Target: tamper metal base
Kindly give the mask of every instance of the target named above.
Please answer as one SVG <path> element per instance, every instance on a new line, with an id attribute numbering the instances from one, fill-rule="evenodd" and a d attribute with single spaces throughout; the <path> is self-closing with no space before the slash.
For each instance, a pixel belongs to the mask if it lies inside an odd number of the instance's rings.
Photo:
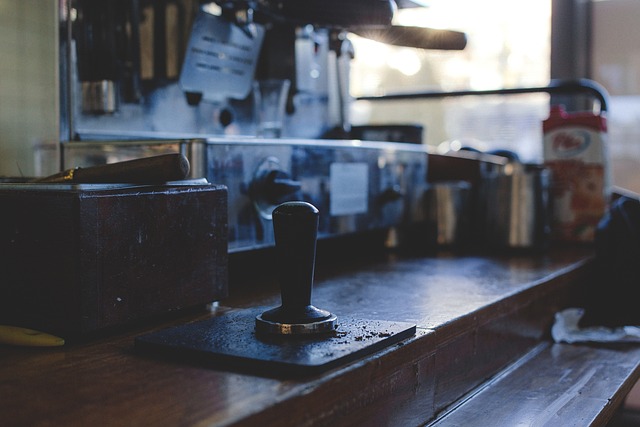
<path id="1" fill-rule="evenodd" d="M 151 356 L 165 356 L 177 360 L 200 364 L 217 369 L 225 369 L 267 377 L 298 377 L 316 375 L 365 357 L 415 335 L 417 325 L 401 322 L 355 319 L 341 316 L 337 329 L 330 333 L 293 336 L 255 334 L 255 319 L 266 307 L 233 311 L 220 316 L 140 336 L 135 339 L 135 348 Z"/>
<path id="2" fill-rule="evenodd" d="M 291 335 L 320 334 L 330 333 L 336 330 L 337 326 L 337 316 L 331 314 L 328 318 L 308 323 L 284 323 L 265 320 L 262 314 L 256 317 L 255 324 L 257 333 L 262 334 Z"/>

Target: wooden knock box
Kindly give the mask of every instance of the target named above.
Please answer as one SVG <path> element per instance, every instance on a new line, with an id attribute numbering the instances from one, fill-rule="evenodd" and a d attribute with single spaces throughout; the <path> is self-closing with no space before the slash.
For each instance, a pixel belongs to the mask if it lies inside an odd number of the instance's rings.
<path id="1" fill-rule="evenodd" d="M 108 328 L 125 325 L 177 310 L 202 306 L 225 297 L 228 293 L 227 274 L 227 190 L 225 186 L 186 182 L 173 185 L 46 184 L 22 183 L 0 185 L 0 324 L 28 327 L 68 338 L 77 337 Z"/>

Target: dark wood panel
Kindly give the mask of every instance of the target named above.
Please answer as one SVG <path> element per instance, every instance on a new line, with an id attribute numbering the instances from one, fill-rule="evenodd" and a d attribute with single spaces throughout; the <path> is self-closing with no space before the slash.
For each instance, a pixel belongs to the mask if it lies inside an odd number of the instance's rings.
<path id="1" fill-rule="evenodd" d="M 3 279 L 0 285 L 0 323 L 32 328 L 71 339 L 103 329 L 125 325 L 134 321 L 170 312 L 181 308 L 201 306 L 227 295 L 227 187 L 215 185 L 85 186 L 44 185 L 31 189 L 8 189 L 0 187 L 0 270 Z"/>

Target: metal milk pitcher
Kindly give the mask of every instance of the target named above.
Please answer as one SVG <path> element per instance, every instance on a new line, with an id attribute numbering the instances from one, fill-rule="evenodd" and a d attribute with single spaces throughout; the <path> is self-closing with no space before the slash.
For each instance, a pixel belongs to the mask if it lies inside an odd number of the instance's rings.
<path id="1" fill-rule="evenodd" d="M 503 168 L 490 171 L 483 176 L 480 183 L 478 202 L 479 225 L 480 229 L 477 234 L 481 237 L 481 244 L 494 248 L 524 248 L 538 250 L 544 249 L 548 246 L 550 235 L 550 210 L 549 195 L 550 173 L 545 167 L 535 164 L 524 164 L 516 161 L 508 164 Z"/>

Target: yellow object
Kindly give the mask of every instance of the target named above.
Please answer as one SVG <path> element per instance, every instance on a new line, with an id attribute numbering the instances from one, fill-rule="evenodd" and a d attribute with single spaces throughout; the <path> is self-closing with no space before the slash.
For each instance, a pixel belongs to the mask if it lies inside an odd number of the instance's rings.
<path id="1" fill-rule="evenodd" d="M 61 346 L 65 343 L 64 339 L 50 334 L 26 328 L 4 325 L 0 325 L 0 344 L 14 345 L 19 346 L 27 346 L 44 347 Z"/>

